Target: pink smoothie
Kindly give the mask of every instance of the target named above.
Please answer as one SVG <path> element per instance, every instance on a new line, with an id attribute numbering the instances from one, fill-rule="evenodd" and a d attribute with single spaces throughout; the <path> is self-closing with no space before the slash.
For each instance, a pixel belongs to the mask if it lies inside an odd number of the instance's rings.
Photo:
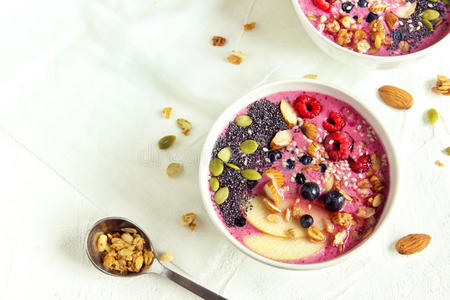
<path id="1" fill-rule="evenodd" d="M 299 0 L 299 5 L 311 23 L 325 36 L 332 41 L 344 47 L 357 52 L 379 56 L 390 56 L 403 55 L 416 52 L 426 48 L 446 37 L 450 30 L 448 25 L 450 18 L 450 13 L 449 6 L 440 0 L 435 2 L 424 0 L 416 0 L 416 6 L 415 10 L 410 16 L 405 18 L 401 12 L 402 8 L 407 6 L 409 2 L 415 2 L 415 1 L 397 0 L 373 1 L 369 0 L 365 1 L 367 4 L 366 8 L 359 0 L 337 0 L 332 2 L 331 9 L 329 12 L 323 10 L 318 7 L 313 0 Z M 369 14 L 375 5 L 385 5 L 384 9 L 376 10 L 372 12 L 372 16 L 376 17 L 384 24 L 385 39 L 380 48 L 376 50 L 369 24 L 373 17 L 366 20 Z M 424 22 L 421 16 L 425 10 L 434 10 L 438 13 L 439 17 L 430 21 L 432 27 L 432 31 L 424 25 Z M 386 13 L 391 13 L 399 16 L 397 21 L 392 28 L 388 27 L 386 21 Z M 362 39 L 365 39 L 371 47 L 367 50 L 363 47 L 357 47 L 357 42 Z M 352 24 L 349 28 L 343 25 L 341 21 L 344 16 L 351 17 Z M 339 41 L 338 34 L 341 29 L 347 32 L 349 36 L 348 43 L 342 37 Z M 367 35 L 364 37 L 357 37 L 355 31 L 361 30 Z M 330 26 L 333 21 L 337 21 L 338 27 Z"/>
<path id="2" fill-rule="evenodd" d="M 344 212 L 352 215 L 355 223 L 347 229 L 335 224 L 335 231 L 324 233 L 327 239 L 326 247 L 314 255 L 301 260 L 286 262 L 294 264 L 304 264 L 320 262 L 332 259 L 350 250 L 367 237 L 372 231 L 378 220 L 383 209 L 384 203 L 374 209 L 376 214 L 369 218 L 361 218 L 357 216 L 360 207 L 371 207 L 367 200 L 376 193 L 364 190 L 363 194 L 357 183 L 374 175 L 366 173 L 356 173 L 352 171 L 347 160 L 331 161 L 324 149 L 320 148 L 321 156 L 315 158 L 310 165 L 303 165 L 298 158 L 307 153 L 307 147 L 312 141 L 307 138 L 300 129 L 301 124 L 305 121 L 313 123 L 317 126 L 317 133 L 316 142 L 322 143 L 328 133 L 323 127 L 322 122 L 328 119 L 330 112 L 339 112 L 346 118 L 346 126 L 342 129 L 354 139 L 353 149 L 350 156 L 355 160 L 365 154 L 375 154 L 380 158 L 381 166 L 377 171 L 368 171 L 375 174 L 383 183 L 384 189 L 380 192 L 386 199 L 389 191 L 389 166 L 386 153 L 382 143 L 370 125 L 360 114 L 347 104 L 330 96 L 318 93 L 299 91 L 289 91 L 270 95 L 263 99 L 270 101 L 279 111 L 279 102 L 284 99 L 292 104 L 300 95 L 306 95 L 314 97 L 322 104 L 323 108 L 319 115 L 311 119 L 302 120 L 299 116 L 299 123 L 294 127 L 289 129 L 293 136 L 293 141 L 286 147 L 281 150 L 282 158 L 273 162 L 266 156 L 270 150 L 268 146 L 260 144 L 257 155 L 261 156 L 249 167 L 256 168 L 262 173 L 269 168 L 275 169 L 283 173 L 285 180 L 285 185 L 280 188 L 286 201 L 293 205 L 300 205 L 303 209 L 303 213 L 308 213 L 308 207 L 316 205 L 324 207 L 320 200 L 309 201 L 302 198 L 299 192 L 299 185 L 295 180 L 296 173 L 302 172 L 308 180 L 317 183 L 322 191 L 330 177 L 334 176 L 335 180 L 340 182 L 340 190 L 345 192 L 349 196 L 340 212 Z M 226 212 L 233 208 L 229 201 L 241 202 L 239 207 L 245 206 L 245 199 L 239 199 L 241 194 L 237 194 L 235 198 L 229 199 L 223 204 L 219 206 L 214 203 L 214 192 L 210 192 L 217 213 L 227 229 L 233 236 L 245 246 L 243 241 L 246 236 L 262 232 L 247 222 L 243 227 L 235 226 L 228 220 L 231 216 Z M 220 139 L 228 138 L 238 143 L 249 137 L 238 135 L 239 130 L 243 130 L 252 135 L 258 134 L 250 129 L 238 129 L 232 122 L 224 130 L 217 144 L 213 157 L 225 144 Z M 241 197 L 247 199 L 255 195 L 265 195 L 263 187 L 270 178 L 264 175 L 249 192 Z M 339 247 L 333 245 L 333 237 L 335 233 L 346 230 L 346 237 L 344 243 Z M 233 185 L 237 180 L 227 182 L 226 173 L 220 176 L 221 186 L 228 183 L 231 191 Z M 259 115 L 245 107 L 237 115 L 249 114 L 254 120 Z M 323 173 L 317 169 L 319 163 L 326 164 L 326 169 Z M 287 160 L 295 160 L 295 166 L 289 170 Z M 238 160 L 236 164 L 243 168 L 248 160 Z M 270 120 L 279 119 L 283 122 L 281 114 L 277 113 Z M 308 170 L 312 165 L 317 167 Z M 264 126 L 263 123 L 256 126 Z M 245 215 L 243 208 L 241 213 Z"/>

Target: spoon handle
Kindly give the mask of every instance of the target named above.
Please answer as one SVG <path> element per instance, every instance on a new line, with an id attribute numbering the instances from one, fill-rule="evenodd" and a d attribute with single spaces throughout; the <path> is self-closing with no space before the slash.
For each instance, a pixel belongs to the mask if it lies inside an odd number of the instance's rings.
<path id="1" fill-rule="evenodd" d="M 164 268 L 164 269 L 160 274 L 166 277 L 181 286 L 187 289 L 193 293 L 204 299 L 222 299 L 227 300 L 227 299 L 199 285 L 187 278 L 177 273 L 172 271 L 167 268 Z"/>

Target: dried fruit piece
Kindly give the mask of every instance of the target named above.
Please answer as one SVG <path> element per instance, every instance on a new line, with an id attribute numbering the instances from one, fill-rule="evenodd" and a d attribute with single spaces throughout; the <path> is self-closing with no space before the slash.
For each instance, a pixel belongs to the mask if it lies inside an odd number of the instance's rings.
<path id="1" fill-rule="evenodd" d="M 252 124 L 252 120 L 250 116 L 246 115 L 240 115 L 236 117 L 234 121 L 235 124 L 240 127 L 247 127 L 251 125 Z"/>
<path id="2" fill-rule="evenodd" d="M 165 119 L 169 119 L 171 117 L 172 111 L 172 107 L 165 107 L 164 109 L 163 107 L 162 113 Z"/>
<path id="3" fill-rule="evenodd" d="M 276 133 L 270 144 L 271 149 L 275 150 L 283 148 L 288 146 L 292 140 L 292 136 L 289 130 L 284 130 Z"/>
<path id="4" fill-rule="evenodd" d="M 158 145 L 159 149 L 166 149 L 172 146 L 176 139 L 177 138 L 173 135 L 170 135 L 163 137 L 158 141 Z"/>
<path id="5" fill-rule="evenodd" d="M 429 109 L 427 113 L 428 121 L 433 125 L 438 122 L 439 118 L 439 115 L 436 109 Z"/>
<path id="6" fill-rule="evenodd" d="M 229 195 L 229 191 L 228 187 L 222 187 L 216 192 L 214 196 L 214 201 L 215 199 L 216 204 L 220 205 L 224 203 L 227 199 Z"/>
<path id="7" fill-rule="evenodd" d="M 301 127 L 303 134 L 308 138 L 312 140 L 314 140 L 316 137 L 317 133 L 317 129 L 316 125 L 310 122 L 304 122 Z"/>
<path id="8" fill-rule="evenodd" d="M 164 253 L 160 256 L 159 260 L 162 261 L 170 262 L 173 261 L 174 258 L 172 254 L 168 253 Z"/>
<path id="9" fill-rule="evenodd" d="M 226 42 L 226 38 L 219 36 L 213 36 L 212 39 L 212 45 L 215 46 L 223 46 Z"/>
<path id="10" fill-rule="evenodd" d="M 238 65 L 241 64 L 242 60 L 246 58 L 246 56 L 240 51 L 232 51 L 232 55 L 231 53 L 227 58 L 228 62 Z"/>
<path id="11" fill-rule="evenodd" d="M 242 153 L 247 154 L 251 154 L 256 151 L 258 147 L 258 143 L 255 141 L 250 139 L 245 141 L 240 144 L 240 149 Z"/>
<path id="12" fill-rule="evenodd" d="M 211 177 L 209 181 L 210 189 L 215 192 L 219 189 L 220 185 L 220 184 L 219 180 L 215 177 Z"/>
<path id="13" fill-rule="evenodd" d="M 283 117 L 288 126 L 292 128 L 293 127 L 296 125 L 297 125 L 297 115 L 295 111 L 291 105 L 285 100 L 281 100 L 280 105 L 280 110 Z"/>
<path id="14" fill-rule="evenodd" d="M 426 248 L 429 244 L 431 240 L 431 236 L 427 234 L 410 234 L 406 236 L 397 241 L 396 245 L 395 246 L 398 253 L 404 255 L 410 255 L 421 251 Z"/>
<path id="15" fill-rule="evenodd" d="M 264 186 L 264 190 L 268 198 L 272 200 L 276 206 L 280 206 L 283 200 L 283 196 L 278 187 L 274 181 L 275 180 L 269 180 Z"/>
<path id="16" fill-rule="evenodd" d="M 398 17 L 393 13 L 391 12 L 387 12 L 385 15 L 385 21 L 389 29 L 392 30 L 398 21 Z"/>
<path id="17" fill-rule="evenodd" d="M 324 235 L 316 226 L 312 226 L 306 230 L 309 237 L 311 241 L 317 242 L 322 241 L 325 239 Z"/>
<path id="18" fill-rule="evenodd" d="M 244 31 L 250 31 L 254 29 L 256 25 L 256 23 L 255 22 L 251 22 L 251 23 L 246 24 L 245 23 L 243 27 Z"/>
<path id="19" fill-rule="evenodd" d="M 232 151 L 231 147 L 225 147 L 218 152 L 217 157 L 222 160 L 222 161 L 226 163 L 230 160 L 232 155 Z"/>
<path id="20" fill-rule="evenodd" d="M 277 185 L 277 186 L 282 187 L 285 183 L 285 178 L 283 174 L 279 171 L 275 169 L 267 169 L 263 174 L 274 180 Z"/>
<path id="21" fill-rule="evenodd" d="M 342 231 L 340 232 L 339 232 L 334 235 L 333 244 L 334 246 L 339 247 L 342 252 L 342 247 L 344 243 L 347 236 L 347 235 L 346 231 Z"/>
<path id="22" fill-rule="evenodd" d="M 210 163 L 209 167 L 212 175 L 217 177 L 218 176 L 221 174 L 222 174 L 224 168 L 223 161 L 218 158 L 213 158 Z"/>
<path id="23" fill-rule="evenodd" d="M 182 172 L 183 168 L 183 166 L 179 163 L 170 163 L 167 168 L 166 170 L 166 174 L 170 177 L 172 178 L 176 177 Z"/>
<path id="24" fill-rule="evenodd" d="M 176 120 L 178 127 L 183 130 L 188 130 L 189 132 L 192 128 L 192 124 L 188 121 L 184 119 L 180 118 Z"/>
<path id="25" fill-rule="evenodd" d="M 242 171 L 241 169 L 241 174 L 245 179 L 250 180 L 256 181 L 260 179 L 262 177 L 260 173 L 253 169 L 243 169 Z"/>
<path id="26" fill-rule="evenodd" d="M 380 96 L 384 101 L 384 102 L 392 107 L 403 110 L 408 109 L 413 106 L 413 97 L 406 91 L 394 86 L 386 85 L 379 88 L 378 91 Z"/>

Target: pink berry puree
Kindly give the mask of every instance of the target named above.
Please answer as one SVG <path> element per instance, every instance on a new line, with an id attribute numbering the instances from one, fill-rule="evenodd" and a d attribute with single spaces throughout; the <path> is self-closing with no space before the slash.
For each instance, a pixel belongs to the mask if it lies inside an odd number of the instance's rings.
<path id="1" fill-rule="evenodd" d="M 449 8 L 450 0 L 435 1 L 425 0 L 340 0 L 333 1 L 325 0 L 299 0 L 298 2 L 302 10 L 313 26 L 330 40 L 350 50 L 366 54 L 381 56 L 391 56 L 408 54 L 422 50 L 434 44 L 447 36 L 449 29 L 450 12 Z"/>
<path id="2" fill-rule="evenodd" d="M 293 264 L 305 264 L 321 262 L 335 258 L 350 250 L 371 234 L 379 219 L 389 192 L 389 165 L 383 144 L 370 124 L 354 109 L 344 102 L 325 94 L 301 91 L 288 91 L 270 95 L 254 102 L 240 111 L 236 116 L 247 115 L 251 120 L 251 125 L 244 126 L 233 120 L 226 126 L 216 142 L 211 159 L 220 158 L 225 160 L 222 173 L 211 168 L 211 176 L 218 179 L 219 187 L 211 187 L 211 198 L 218 216 L 232 236 L 249 249 L 268 258 Z M 274 137 L 282 131 L 288 131 L 292 139 L 281 145 Z M 242 148 L 242 143 L 248 140 L 257 142 L 257 149 L 252 152 Z M 317 194 L 309 200 L 308 191 L 314 194 L 314 190 L 306 189 L 308 184 L 314 183 Z M 224 158 L 218 152 L 225 148 L 231 149 L 231 157 Z M 249 178 L 244 169 L 260 173 L 260 178 Z M 289 112 L 280 104 L 283 99 L 287 102 L 292 117 L 287 117 Z M 270 183 L 276 188 L 275 195 L 269 191 Z M 228 190 L 228 197 L 218 197 L 223 195 L 223 188 Z M 344 136 L 348 142 L 338 140 L 338 136 Z M 331 120 L 331 113 L 341 118 Z"/>

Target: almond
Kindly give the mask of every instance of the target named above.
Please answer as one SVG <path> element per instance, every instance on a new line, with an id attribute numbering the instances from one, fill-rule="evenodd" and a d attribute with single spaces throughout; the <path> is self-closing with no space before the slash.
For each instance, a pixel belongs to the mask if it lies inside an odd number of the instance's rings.
<path id="1" fill-rule="evenodd" d="M 398 21 L 398 17 L 394 14 L 391 12 L 387 12 L 385 15 L 385 21 L 389 29 L 392 30 L 394 26 L 395 26 Z"/>
<path id="2" fill-rule="evenodd" d="M 282 100 L 280 103 L 280 110 L 283 117 L 288 126 L 292 128 L 293 127 L 296 125 L 297 125 L 297 115 L 295 111 L 291 105 L 285 100 Z"/>
<path id="3" fill-rule="evenodd" d="M 409 18 L 415 12 L 417 4 L 417 2 L 412 3 L 408 2 L 407 1 L 405 5 L 398 8 L 396 12 L 397 17 L 402 18 Z"/>
<path id="4" fill-rule="evenodd" d="M 317 128 L 315 124 L 308 122 L 304 122 L 302 126 L 301 127 L 302 131 L 307 138 L 313 140 L 316 138 L 317 132 Z"/>
<path id="5" fill-rule="evenodd" d="M 313 157 L 316 157 L 317 155 L 317 154 L 319 147 L 319 143 L 315 142 L 313 142 L 309 144 L 307 148 L 307 153 Z"/>
<path id="6" fill-rule="evenodd" d="M 278 131 L 277 133 L 272 140 L 270 144 L 271 149 L 277 150 L 288 146 L 292 140 L 292 136 L 289 130 Z"/>
<path id="7" fill-rule="evenodd" d="M 277 185 L 277 186 L 282 187 L 285 183 L 285 178 L 283 174 L 279 171 L 275 169 L 267 169 L 263 174 L 274 180 Z"/>
<path id="8" fill-rule="evenodd" d="M 380 96 L 384 101 L 384 102 L 390 106 L 398 109 L 405 110 L 411 108 L 413 104 L 413 97 L 406 91 L 391 85 L 386 85 L 379 88 L 378 91 Z"/>
<path id="9" fill-rule="evenodd" d="M 397 241 L 396 245 L 395 245 L 397 252 L 403 255 L 410 255 L 421 251 L 427 247 L 431 240 L 431 236 L 430 236 L 426 234 L 410 234 L 406 236 Z"/>
<path id="10" fill-rule="evenodd" d="M 281 212 L 280 208 L 277 207 L 274 203 L 274 202 L 267 198 L 263 198 L 265 199 L 263 201 L 268 210 L 274 213 L 279 213 Z"/>
<path id="11" fill-rule="evenodd" d="M 264 190 L 268 198 L 269 198 L 273 201 L 275 205 L 279 207 L 281 205 L 283 198 L 283 196 L 280 191 L 278 187 L 274 181 L 273 180 L 269 180 L 264 186 Z"/>
<path id="12" fill-rule="evenodd" d="M 372 12 L 383 11 L 387 9 L 388 7 L 388 5 L 380 4 L 376 4 L 378 5 L 374 5 L 369 8 L 369 11 Z"/>

